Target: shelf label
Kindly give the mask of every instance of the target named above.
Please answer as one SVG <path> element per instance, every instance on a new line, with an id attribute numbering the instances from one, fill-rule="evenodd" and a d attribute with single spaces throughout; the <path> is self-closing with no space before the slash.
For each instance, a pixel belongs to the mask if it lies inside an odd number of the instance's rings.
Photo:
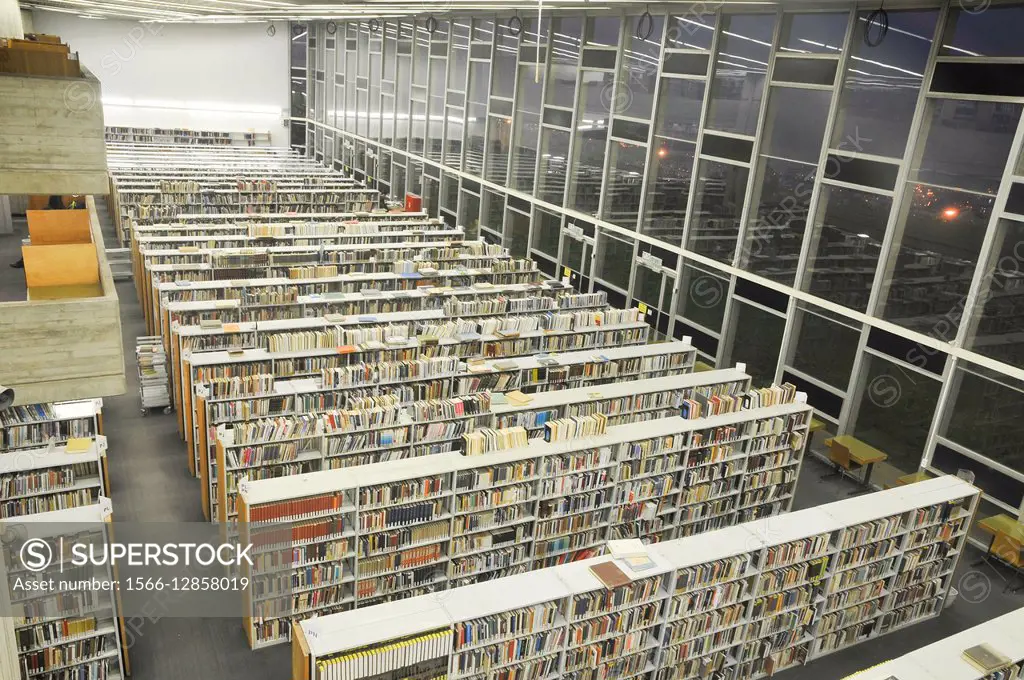
<path id="1" fill-rule="evenodd" d="M 647 314 L 648 312 L 648 307 L 646 303 L 640 302 L 638 305 L 638 309 L 641 314 Z"/>

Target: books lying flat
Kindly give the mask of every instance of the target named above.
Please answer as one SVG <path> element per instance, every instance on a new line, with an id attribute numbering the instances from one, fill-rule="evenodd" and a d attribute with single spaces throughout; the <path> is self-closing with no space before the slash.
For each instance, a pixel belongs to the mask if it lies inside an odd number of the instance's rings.
<path id="1" fill-rule="evenodd" d="M 997 650 L 987 643 L 983 643 L 966 649 L 962 652 L 962 657 L 969 663 L 986 674 L 990 673 L 1010 664 L 1012 660 Z"/>
<path id="2" fill-rule="evenodd" d="M 610 590 L 630 583 L 631 581 L 627 575 L 612 562 L 608 561 L 589 567 L 590 571 Z"/>
<path id="3" fill-rule="evenodd" d="M 506 393 L 505 396 L 508 402 L 517 406 L 527 405 L 533 401 L 533 397 L 529 395 L 525 394 L 518 390 Z"/>

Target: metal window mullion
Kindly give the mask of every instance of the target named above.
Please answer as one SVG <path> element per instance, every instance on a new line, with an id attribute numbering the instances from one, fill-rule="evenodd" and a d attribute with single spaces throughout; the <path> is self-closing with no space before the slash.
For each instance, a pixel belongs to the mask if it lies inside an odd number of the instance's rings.
<path id="1" fill-rule="evenodd" d="M 570 193 L 574 183 L 573 174 L 576 165 L 574 156 L 579 122 L 581 118 L 581 108 L 583 104 L 581 100 L 581 93 L 584 72 L 582 68 L 582 59 L 586 35 L 586 28 L 587 16 L 583 13 L 579 46 L 577 52 L 577 78 L 573 95 L 573 105 L 571 127 L 566 155 L 566 175 L 563 188 L 562 207 L 568 208 Z"/>
<path id="2" fill-rule="evenodd" d="M 516 39 L 515 65 L 513 69 L 513 78 L 512 111 L 509 135 L 509 153 L 506 162 L 506 186 L 512 189 L 514 180 L 513 169 L 515 165 L 517 133 L 516 132 L 520 117 L 518 108 L 519 90 L 519 80 L 520 60 L 524 31 L 521 30 Z M 503 225 L 503 241 L 504 239 L 504 223 Z"/>
<path id="3" fill-rule="evenodd" d="M 652 94 L 652 104 L 648 124 L 647 144 L 639 205 L 636 226 L 638 232 L 643 231 L 648 191 L 651 184 L 650 170 L 652 166 L 652 155 L 654 151 L 654 144 L 653 139 L 658 116 L 658 108 L 661 86 L 665 52 L 664 42 L 665 42 L 670 15 L 666 14 L 663 23 L 663 28 L 659 43 L 659 55 L 655 75 L 654 90 Z"/>
<path id="4" fill-rule="evenodd" d="M 619 74 L 622 67 L 627 17 L 623 11 L 620 15 L 620 24 L 615 66 L 613 73 L 613 94 L 608 109 L 606 133 L 606 148 L 603 162 L 597 210 L 597 216 L 603 221 L 609 181 L 609 173 L 611 165 L 611 135 L 614 118 L 614 111 Z"/>
<path id="5" fill-rule="evenodd" d="M 1001 249 L 1005 236 L 1000 224 L 1013 183 L 1014 173 L 1024 142 L 1024 114 L 1018 119 L 1018 123 L 985 234 L 976 262 L 975 268 L 969 290 L 964 302 L 954 346 L 964 347 L 969 339 L 973 341 L 975 333 L 985 306 L 992 280 L 988 272 L 997 265 L 996 259 Z"/>
<path id="6" fill-rule="evenodd" d="M 934 414 L 928 432 L 920 466 L 925 467 L 931 464 L 938 437 L 945 433 L 964 376 L 958 369 L 959 360 L 954 357 L 949 357 L 944 368 L 941 387 Z"/>
<path id="7" fill-rule="evenodd" d="M 549 16 L 547 39 L 544 46 L 545 52 L 545 60 L 543 64 L 538 61 L 534 68 L 543 73 L 542 78 L 538 116 L 535 159 L 531 191 L 532 195 L 537 195 L 540 178 L 540 170 L 543 147 L 544 129 L 543 120 L 547 89 L 549 82 L 549 70 L 552 52 L 551 46 L 553 35 L 554 19 Z M 541 47 L 538 27 L 538 42 L 537 46 L 538 54 Z M 532 241 L 532 233 L 528 238 L 528 244 Z M 529 230 L 532 232 L 532 217 Z"/>
<path id="8" fill-rule="evenodd" d="M 906 189 L 912 167 L 923 150 L 924 144 L 921 133 L 922 126 L 926 123 L 928 91 L 949 10 L 949 0 L 945 0 L 939 10 L 935 31 L 923 75 L 920 89 L 904 152 L 895 183 L 895 192 L 881 247 L 873 285 L 869 296 L 866 314 L 880 318 L 890 288 L 885 276 L 892 273 L 896 260 L 896 250 L 900 242 L 895 233 L 904 224 L 910 202 Z"/>
<path id="9" fill-rule="evenodd" d="M 822 147 L 819 155 L 818 168 L 808 206 L 804 233 L 792 288 L 800 288 L 807 268 L 810 250 L 809 233 L 814 231 L 815 218 L 822 193 L 822 180 L 826 177 L 830 144 L 838 118 L 838 112 L 842 91 L 841 80 L 849 62 L 857 18 L 856 7 L 851 12 L 841 53 L 836 67 L 836 79 L 839 83 L 838 87 L 833 83 L 832 96 L 825 126 Z"/>
<path id="10" fill-rule="evenodd" d="M 871 330 L 871 326 L 863 326 L 851 370 L 848 388 L 848 395 L 841 408 L 837 430 L 837 434 L 842 434 L 852 431 L 852 423 L 856 420 L 866 384 L 866 375 L 862 375 L 871 355 L 866 352 L 868 336 Z"/>
<path id="11" fill-rule="evenodd" d="M 772 44 L 765 73 L 763 93 L 758 115 L 758 121 L 753 139 L 750 161 L 750 172 L 747 179 L 747 184 L 737 232 L 737 239 L 731 264 L 736 267 L 743 268 L 745 264 L 740 257 L 746 250 L 746 240 L 751 213 L 756 211 L 755 198 L 755 185 L 756 187 L 756 201 L 759 205 L 763 182 L 763 177 L 760 171 L 761 164 L 759 159 L 765 130 L 770 128 L 767 121 L 772 89 L 771 83 L 774 70 L 774 56 L 778 49 L 785 15 L 781 8 L 776 13 L 777 18 L 773 33 Z"/>
<path id="12" fill-rule="evenodd" d="M 684 254 L 692 220 L 701 161 L 699 153 L 702 145 L 704 132 L 711 101 L 711 90 L 713 85 L 718 44 L 722 31 L 722 13 L 720 9 L 714 13 L 715 21 L 709 53 L 708 64 L 704 79 L 703 97 L 699 116 L 697 137 L 693 144 L 693 160 L 684 215 L 681 241 L 678 247 Z M 680 295 L 683 294 L 681 287 L 686 258 L 680 253 L 677 265 L 676 283 L 673 294 L 670 327 L 670 336 L 674 338 L 674 329 L 678 318 L 685 318 L 677 313 Z M 656 120 L 659 102 L 655 101 L 654 116 Z M 721 336 L 719 330 L 719 352 L 721 348 Z"/>
<path id="13" fill-rule="evenodd" d="M 736 277 L 730 277 L 725 306 L 723 313 L 722 327 L 720 334 L 718 348 L 716 355 L 716 367 L 722 366 L 725 359 L 727 346 L 731 361 L 732 357 L 731 349 L 735 336 L 736 325 L 733 318 L 733 309 L 737 301 L 735 295 L 735 289 Z"/>

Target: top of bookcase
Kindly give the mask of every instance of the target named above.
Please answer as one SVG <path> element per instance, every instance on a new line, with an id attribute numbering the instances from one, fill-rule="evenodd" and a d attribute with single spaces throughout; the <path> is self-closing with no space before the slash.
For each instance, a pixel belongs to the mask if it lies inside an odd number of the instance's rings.
<path id="1" fill-rule="evenodd" d="M 354 621 L 319 617 L 308 620 L 303 629 L 312 654 L 318 657 L 332 653 L 335 649 L 337 639 L 345 639 L 345 649 L 352 649 L 407 635 L 413 635 L 428 630 L 446 627 L 451 624 L 451 618 L 435 597 L 446 593 L 385 603 L 361 610 L 365 614 Z"/>

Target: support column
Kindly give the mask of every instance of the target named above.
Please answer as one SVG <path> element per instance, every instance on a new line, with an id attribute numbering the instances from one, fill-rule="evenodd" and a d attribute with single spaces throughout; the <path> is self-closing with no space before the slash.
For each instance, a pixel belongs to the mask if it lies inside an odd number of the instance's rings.
<path id="1" fill-rule="evenodd" d="M 10 197 L 5 195 L 0 195 L 0 235 L 13 234 L 13 222 Z"/>

